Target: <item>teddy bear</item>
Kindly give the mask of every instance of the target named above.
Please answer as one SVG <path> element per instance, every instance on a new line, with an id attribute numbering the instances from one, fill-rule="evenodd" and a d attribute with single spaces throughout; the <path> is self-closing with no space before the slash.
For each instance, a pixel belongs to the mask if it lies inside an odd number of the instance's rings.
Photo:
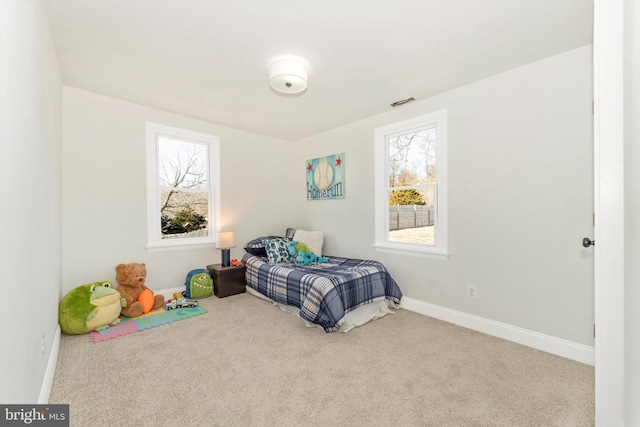
<path id="1" fill-rule="evenodd" d="M 143 304 L 139 299 L 140 295 L 144 290 L 148 290 L 153 296 L 153 292 L 145 286 L 146 274 L 146 267 L 144 263 L 131 263 L 127 264 L 119 264 L 115 267 L 116 275 L 116 281 L 118 284 L 117 290 L 126 301 L 126 306 L 122 308 L 122 314 L 128 317 L 135 317 L 139 316 L 145 312 Z M 161 295 L 155 295 L 153 298 L 153 309 L 161 307 L 164 303 L 164 297 Z"/>

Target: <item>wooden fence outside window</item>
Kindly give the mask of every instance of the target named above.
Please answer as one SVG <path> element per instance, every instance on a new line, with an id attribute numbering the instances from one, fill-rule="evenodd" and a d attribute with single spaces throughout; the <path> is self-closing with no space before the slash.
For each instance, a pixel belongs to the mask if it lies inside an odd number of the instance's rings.
<path id="1" fill-rule="evenodd" d="M 432 205 L 389 205 L 389 231 L 411 228 L 430 226 L 434 225 L 434 210 Z"/>

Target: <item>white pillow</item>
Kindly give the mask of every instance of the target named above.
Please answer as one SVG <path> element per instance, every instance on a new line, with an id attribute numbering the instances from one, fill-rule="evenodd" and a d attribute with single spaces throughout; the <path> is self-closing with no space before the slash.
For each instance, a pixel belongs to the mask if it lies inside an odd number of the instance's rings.
<path id="1" fill-rule="evenodd" d="M 293 239 L 295 241 L 303 243 L 308 246 L 311 251 L 318 257 L 322 256 L 322 249 L 324 238 L 323 232 L 319 231 L 308 231 L 297 229 L 294 234 Z"/>

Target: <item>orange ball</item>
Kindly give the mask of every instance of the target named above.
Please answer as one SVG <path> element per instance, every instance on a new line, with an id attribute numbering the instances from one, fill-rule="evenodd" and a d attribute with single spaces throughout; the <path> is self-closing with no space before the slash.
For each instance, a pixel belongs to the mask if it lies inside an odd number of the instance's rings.
<path id="1" fill-rule="evenodd" d="M 152 308 L 154 303 L 154 296 L 152 292 L 148 289 L 144 289 L 140 294 L 138 298 L 138 300 L 143 306 L 143 312 L 145 313 L 149 312 Z"/>

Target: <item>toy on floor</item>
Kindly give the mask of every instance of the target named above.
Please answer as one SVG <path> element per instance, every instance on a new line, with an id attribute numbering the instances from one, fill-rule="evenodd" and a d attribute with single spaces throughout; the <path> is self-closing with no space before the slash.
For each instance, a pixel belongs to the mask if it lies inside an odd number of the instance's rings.
<path id="1" fill-rule="evenodd" d="M 186 289 L 183 295 L 188 298 L 205 298 L 213 295 L 213 280 L 207 269 L 196 269 L 190 271 L 187 275 L 185 281 L 185 287 Z"/>
<path id="2" fill-rule="evenodd" d="M 126 301 L 127 303 L 126 307 L 122 309 L 122 314 L 128 317 L 136 317 L 153 309 L 161 307 L 164 303 L 164 297 L 161 295 L 154 295 L 152 291 L 145 285 L 147 271 L 144 263 L 131 263 L 127 264 L 119 264 L 115 267 L 116 275 L 116 280 L 118 284 L 117 290 Z M 143 291 L 147 291 L 142 297 L 144 303 L 139 300 Z M 152 302 L 150 304 L 150 297 Z"/>
<path id="3" fill-rule="evenodd" d="M 319 263 L 323 263 L 328 261 L 328 257 L 318 257 L 311 251 L 307 245 L 301 242 L 293 241 L 287 242 L 287 248 L 289 252 L 292 257 L 292 261 L 297 264 L 307 265 L 307 264 L 315 262 Z"/>
<path id="4" fill-rule="evenodd" d="M 138 297 L 138 301 L 142 304 L 143 308 L 143 313 L 147 313 L 153 308 L 155 297 L 154 299 L 154 294 L 148 289 L 144 289 L 140 294 Z"/>
<path id="5" fill-rule="evenodd" d="M 198 301 L 196 300 L 190 300 L 183 298 L 178 298 L 167 301 L 165 307 L 166 310 L 171 310 L 179 308 L 192 307 L 194 307 L 198 305 Z"/>
<path id="6" fill-rule="evenodd" d="M 93 330 L 99 331 L 119 323 L 121 311 L 126 302 L 114 288 L 110 281 L 96 282 L 79 286 L 68 292 L 59 303 L 59 322 L 62 332 L 69 334 L 84 334 Z"/>

